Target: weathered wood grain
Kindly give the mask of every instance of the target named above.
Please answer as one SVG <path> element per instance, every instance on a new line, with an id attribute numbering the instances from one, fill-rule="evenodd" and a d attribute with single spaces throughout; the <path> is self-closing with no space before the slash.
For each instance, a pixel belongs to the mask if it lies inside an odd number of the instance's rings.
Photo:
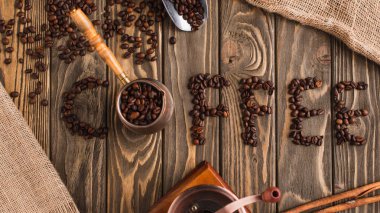
<path id="1" fill-rule="evenodd" d="M 214 75 L 219 73 L 218 64 L 218 1 L 212 0 L 208 0 L 209 12 L 209 17 L 206 23 L 196 32 L 184 32 L 177 30 L 168 18 L 164 26 L 163 36 L 164 60 L 164 80 L 165 84 L 172 92 L 175 103 L 175 111 L 172 119 L 169 125 L 164 129 L 164 137 L 165 139 L 163 153 L 163 191 L 165 193 L 176 183 L 199 163 L 204 160 L 208 161 L 217 171 L 219 168 L 219 118 L 210 118 L 206 119 L 205 135 L 206 139 L 205 145 L 201 146 L 196 146 L 192 144 L 190 127 L 192 126 L 192 119 L 189 113 L 193 106 L 191 102 L 192 97 L 187 87 L 188 81 L 192 76 L 200 73 Z M 219 102 L 219 91 L 214 89 L 207 89 L 206 94 L 209 107 L 217 106 Z M 169 45 L 169 39 L 171 36 L 175 36 L 178 42 L 174 45 Z"/>
<path id="2" fill-rule="evenodd" d="M 39 102 L 45 98 L 50 99 L 50 93 L 49 88 L 50 82 L 50 69 L 43 73 L 39 73 L 42 84 L 43 90 L 42 94 L 37 99 L 37 103 L 33 105 L 28 104 L 28 93 L 35 90 L 37 80 L 30 79 L 30 75 L 24 73 L 26 68 L 34 68 L 34 64 L 36 60 L 32 59 L 26 55 L 25 50 L 28 48 L 35 48 L 43 45 L 43 41 L 39 41 L 32 44 L 23 45 L 18 39 L 17 32 L 23 30 L 25 26 L 19 23 L 16 14 L 19 10 L 14 7 L 14 1 L 0 1 L 0 9 L 1 17 L 7 20 L 14 18 L 16 23 L 13 29 L 14 33 L 11 37 L 7 37 L 11 40 L 10 46 L 14 48 L 14 53 L 5 53 L 3 44 L 1 44 L 0 62 L 1 66 L 4 85 L 8 92 L 17 91 L 21 94 L 18 98 L 14 99 L 16 105 L 23 114 L 24 117 L 27 121 L 47 155 L 50 154 L 50 108 L 42 106 Z M 45 3 L 42 1 L 32 1 L 32 10 L 26 12 L 26 17 L 31 18 L 32 22 L 26 26 L 32 25 L 37 26 L 47 21 L 47 16 L 44 10 Z M 45 49 L 45 57 L 42 61 L 48 65 L 49 65 L 50 53 L 49 49 Z M 13 59 L 11 65 L 5 65 L 3 62 L 5 57 Z M 25 59 L 23 65 L 17 61 L 21 58 Z M 40 27 L 36 27 L 37 33 L 41 33 Z"/>
<path id="3" fill-rule="evenodd" d="M 331 57 L 330 40 L 327 34 L 282 18 L 278 17 L 276 21 L 277 71 L 277 135 L 279 136 L 278 147 L 278 155 L 277 159 L 278 165 L 278 185 L 284 194 L 279 206 L 280 211 L 296 206 L 305 202 L 326 196 L 332 193 L 332 150 L 331 137 L 331 98 L 330 94 L 331 84 Z M 288 107 L 288 100 L 287 87 L 291 80 L 295 78 L 299 78 L 314 77 L 315 76 L 322 80 L 323 84 L 322 88 L 307 91 L 302 94 L 304 98 L 303 105 L 309 108 L 321 108 L 325 110 L 325 114 L 320 116 L 307 119 L 302 123 L 304 127 L 303 132 L 304 135 L 320 135 L 324 136 L 323 143 L 321 147 L 312 146 L 308 147 L 293 144 L 290 138 L 288 137 L 291 123 L 290 111 Z"/>
<path id="4" fill-rule="evenodd" d="M 161 196 L 162 190 L 162 132 L 148 135 L 138 135 L 131 132 L 124 128 L 117 114 L 116 107 L 116 97 L 122 85 L 109 69 L 108 76 L 110 80 L 110 87 L 108 93 L 107 107 L 108 111 L 107 117 L 107 121 L 110 131 L 108 138 L 107 161 L 107 166 L 108 170 L 107 175 L 107 212 L 147 212 L 156 200 Z M 131 79 L 142 78 L 152 78 L 161 80 L 161 67 L 163 55 L 161 52 L 161 46 L 157 49 L 159 60 L 155 62 L 146 62 L 142 65 L 134 65 L 132 57 L 129 59 L 124 59 L 120 56 L 125 52 L 120 50 L 120 38 L 115 38 L 111 40 L 110 45 L 125 70 Z M 145 38 L 136 28 L 132 27 L 125 31 L 130 35 L 138 36 L 141 35 Z M 156 32 L 161 36 L 161 24 L 156 23 L 155 28 Z M 116 6 L 114 10 L 116 13 Z"/>
<path id="5" fill-rule="evenodd" d="M 244 144 L 241 135 L 243 131 L 241 110 L 239 104 L 241 101 L 240 92 L 238 91 L 240 79 L 258 76 L 265 80 L 275 81 L 275 66 L 274 62 L 275 46 L 274 42 L 275 36 L 274 32 L 275 28 L 274 19 L 274 15 L 267 13 L 260 9 L 238 0 L 232 1 L 220 1 L 221 33 L 221 53 L 220 58 L 221 74 L 226 76 L 232 83 L 231 87 L 223 89 L 222 94 L 222 102 L 229 106 L 230 112 L 230 118 L 222 120 L 221 133 L 221 153 L 222 162 L 221 166 L 222 176 L 237 194 L 240 197 L 261 193 L 268 187 L 276 185 L 276 153 L 275 114 L 258 118 L 257 124 L 259 143 L 258 147 L 254 147 Z M 271 106 L 275 109 L 275 99 L 274 95 L 268 97 L 267 92 L 261 91 L 256 91 L 257 102 L 261 105 L 267 105 Z M 275 204 L 265 204 L 261 203 L 249 206 L 253 212 L 274 212 L 276 208 Z"/>
<path id="6" fill-rule="evenodd" d="M 106 209 L 106 144 L 107 140 L 96 139 L 86 140 L 79 136 L 72 136 L 62 120 L 60 118 L 60 109 L 63 103 L 62 94 L 72 87 L 73 83 L 89 76 L 93 76 L 102 79 L 106 79 L 106 67 L 103 61 L 96 53 L 88 54 L 83 57 L 79 57 L 72 63 L 68 65 L 58 58 L 58 52 L 56 47 L 64 43 L 65 39 L 60 39 L 52 49 L 51 66 L 51 148 L 51 159 L 60 176 L 64 182 L 81 212 L 104 212 Z M 106 103 L 107 99 L 107 89 L 103 88 L 98 88 L 91 90 L 87 90 L 81 93 L 75 100 L 75 105 L 74 109 L 82 120 L 91 124 L 95 127 L 107 125 L 106 120 L 106 112 L 108 111 Z M 96 0 L 99 9 L 104 7 L 104 1 Z M 98 11 L 93 17 L 100 18 L 101 11 Z"/>
<path id="7" fill-rule="evenodd" d="M 358 147 L 347 144 L 340 145 L 336 145 L 336 137 L 333 138 L 334 150 L 334 165 L 335 170 L 334 181 L 334 192 L 338 193 L 380 180 L 380 146 L 378 136 L 380 133 L 379 119 L 380 111 L 380 100 L 378 91 L 380 86 L 380 66 L 351 51 L 342 43 L 334 38 L 332 45 L 333 57 L 333 83 L 345 80 L 362 81 L 369 83 L 369 89 L 364 91 L 354 91 L 344 92 L 340 99 L 345 100 L 347 108 L 358 109 L 367 109 L 371 113 L 366 117 L 361 117 L 357 119 L 357 123 L 349 128 L 351 133 L 364 136 L 367 140 L 367 144 L 363 146 Z M 380 204 L 376 203 L 351 210 L 346 212 L 380 212 Z"/>

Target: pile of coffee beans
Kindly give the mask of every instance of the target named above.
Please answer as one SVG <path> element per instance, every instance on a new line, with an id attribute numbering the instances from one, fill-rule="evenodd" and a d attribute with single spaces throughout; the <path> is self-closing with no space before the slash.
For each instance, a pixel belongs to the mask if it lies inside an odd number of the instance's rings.
<path id="1" fill-rule="evenodd" d="M 96 129 L 89 124 L 90 123 L 82 122 L 79 117 L 74 111 L 75 108 L 74 101 L 77 96 L 84 91 L 90 89 L 94 89 L 100 87 L 108 87 L 109 83 L 107 80 L 103 81 L 94 77 L 88 77 L 78 81 L 74 83 L 71 89 L 63 94 L 63 105 L 61 108 L 61 116 L 63 121 L 65 122 L 66 126 L 70 131 L 72 135 L 76 135 L 82 136 L 86 139 L 91 139 L 95 137 L 103 139 L 107 136 L 108 131 L 107 127 L 100 127 Z M 40 104 L 46 104 L 46 100 L 42 100 Z"/>
<path id="2" fill-rule="evenodd" d="M 14 32 L 15 23 L 19 23 L 24 26 L 22 31 L 17 32 L 18 41 L 22 44 L 34 44 L 34 47 L 27 47 L 26 54 L 30 59 L 37 60 L 34 67 L 27 67 L 24 74 L 30 74 L 30 78 L 36 80 L 40 79 L 40 73 L 45 72 L 48 68 L 46 64 L 42 60 L 45 56 L 45 48 L 51 48 L 58 39 L 66 39 L 65 43 L 57 47 L 59 59 L 68 64 L 72 63 L 76 58 L 87 54 L 94 51 L 94 49 L 71 21 L 69 15 L 70 11 L 76 8 L 80 8 L 86 15 L 90 16 L 99 9 L 93 0 L 47 0 L 45 6 L 45 10 L 47 14 L 48 23 L 41 23 L 39 27 L 32 24 L 32 18 L 27 12 L 33 8 L 30 0 L 15 0 L 15 7 L 17 11 L 15 19 L 6 20 L 0 19 L 0 26 L 1 42 L 4 47 L 0 49 L 0 53 L 3 49 L 5 53 L 10 55 L 4 59 L 4 64 L 8 65 L 12 63 L 11 53 L 15 50 L 11 45 L 11 39 Z M 163 21 L 166 14 L 164 7 L 161 1 L 151 0 L 145 0 L 138 3 L 132 0 L 107 0 L 103 15 L 104 20 L 92 20 L 93 24 L 101 28 L 105 39 L 111 38 L 118 34 L 121 38 L 121 43 L 120 48 L 126 51 L 122 56 L 124 58 L 130 58 L 134 55 L 134 64 L 141 64 L 147 61 L 157 61 L 158 35 L 155 31 L 154 23 Z M 126 34 L 127 28 L 132 26 L 143 34 L 138 36 Z M 111 11 L 111 6 L 120 5 L 120 11 L 116 11 L 117 17 L 113 16 L 114 11 Z M 20 58 L 16 61 L 20 63 L 24 63 L 24 58 Z M 28 103 L 35 103 L 35 99 L 31 98 Z M 17 98 L 16 93 L 12 91 L 12 97 Z M 28 97 L 35 97 L 32 93 Z"/>
<path id="3" fill-rule="evenodd" d="M 341 81 L 335 86 L 334 93 L 334 104 L 335 102 L 334 110 L 337 112 L 336 115 L 335 125 L 337 142 L 338 145 L 348 142 L 352 145 L 362 145 L 366 143 L 366 139 L 361 136 L 355 136 L 349 132 L 348 126 L 355 123 L 357 117 L 363 117 L 369 114 L 368 110 L 364 109 L 351 110 L 345 107 L 345 100 L 339 100 L 339 94 L 343 93 L 343 91 L 348 91 L 356 89 L 357 90 L 366 90 L 369 86 L 364 82 L 359 82 L 357 83 L 353 81 Z"/>
<path id="4" fill-rule="evenodd" d="M 162 1 L 150 0 L 141 1 L 140 4 L 130 0 L 117 0 L 115 1 L 108 1 L 104 9 L 105 11 L 103 14 L 104 20 L 101 27 L 103 31 L 103 38 L 108 39 L 113 37 L 118 34 L 121 38 L 120 48 L 126 51 L 122 56 L 124 58 L 130 58 L 133 54 L 134 58 L 134 63 L 140 65 L 147 61 L 157 61 L 156 49 L 158 48 L 158 35 L 155 31 L 154 24 L 162 21 L 166 13 Z M 141 36 L 130 35 L 125 31 L 133 25 L 137 30 L 141 32 Z M 117 17 L 113 19 L 111 10 L 111 6 L 120 5 L 121 10 L 117 12 Z M 148 44 L 146 49 L 144 44 Z"/>
<path id="5" fill-rule="evenodd" d="M 69 21 L 71 21 L 69 15 L 70 11 L 74 9 L 79 8 L 88 16 L 94 13 L 97 9 L 97 7 L 93 1 L 94 0 L 47 0 L 45 8 L 48 16 L 48 26 L 41 26 L 43 31 L 46 31 L 45 36 L 46 34 L 45 41 L 47 47 L 51 47 L 51 41 L 56 38 L 60 39 L 66 36 L 72 36 L 69 34 L 75 33 L 76 29 L 74 25 Z"/>
<path id="6" fill-rule="evenodd" d="M 219 89 L 230 86 L 230 82 L 221 75 L 215 75 L 211 77 L 209 74 L 198 74 L 198 75 L 191 77 L 188 84 L 188 88 L 193 96 L 192 102 L 194 106 L 193 105 L 193 110 L 190 111 L 190 116 L 192 116 L 192 120 L 191 135 L 193 140 L 193 144 L 198 145 L 203 145 L 205 142 L 205 135 L 204 130 L 205 124 L 205 120 L 207 116 L 216 117 L 229 117 L 229 111 L 228 107 L 223 105 L 224 104 L 219 104 L 216 108 L 212 108 L 208 106 L 205 93 L 206 88 L 210 88 Z"/>
<path id="7" fill-rule="evenodd" d="M 200 0 L 170 0 L 174 5 L 174 7 L 180 16 L 181 15 L 191 26 L 193 31 L 194 31 L 198 30 L 201 25 L 203 24 L 204 14 L 204 9 Z"/>
<path id="8" fill-rule="evenodd" d="M 141 82 L 136 82 L 128 87 L 121 93 L 120 106 L 119 106 L 123 117 L 129 122 L 136 125 L 148 125 L 154 122 L 159 116 L 162 110 L 163 104 L 163 99 L 164 93 L 153 86 L 147 83 Z"/>
<path id="9" fill-rule="evenodd" d="M 256 99 L 254 92 L 261 89 L 268 91 L 268 94 L 271 95 L 273 94 L 275 88 L 272 81 L 265 81 L 254 75 L 253 77 L 245 79 L 240 79 L 240 86 L 239 90 L 241 97 L 242 103 L 241 101 L 240 106 L 242 113 L 244 131 L 242 134 L 242 138 L 245 144 L 252 145 L 250 146 L 256 147 L 258 144 L 257 130 L 256 121 L 258 116 L 262 116 L 272 114 L 272 107 L 264 105 L 259 105 Z"/>
<path id="10" fill-rule="evenodd" d="M 323 136 L 303 136 L 302 131 L 303 127 L 302 124 L 303 120 L 312 117 L 322 115 L 326 112 L 322 109 L 309 109 L 301 104 L 301 102 L 303 99 L 301 92 L 311 89 L 322 88 L 322 81 L 314 77 L 309 77 L 304 79 L 293 79 L 288 87 L 288 93 L 290 96 L 289 100 L 290 104 L 289 107 L 291 111 L 292 123 L 290 128 L 291 130 L 289 137 L 292 138 L 292 142 L 298 145 L 303 145 L 308 146 L 312 145 L 321 146 L 323 140 Z"/>

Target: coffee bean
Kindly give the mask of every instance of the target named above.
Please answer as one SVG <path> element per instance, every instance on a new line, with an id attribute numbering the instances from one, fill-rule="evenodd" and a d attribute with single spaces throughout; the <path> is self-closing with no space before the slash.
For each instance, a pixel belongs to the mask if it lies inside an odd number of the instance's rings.
<path id="1" fill-rule="evenodd" d="M 48 100 L 47 99 L 43 99 L 42 101 L 41 99 L 41 105 L 44 106 L 48 106 L 49 104 Z"/>
<path id="2" fill-rule="evenodd" d="M 4 37 L 2 39 L 2 44 L 4 45 L 8 45 L 10 42 L 8 38 Z"/>
<path id="3" fill-rule="evenodd" d="M 31 74 L 31 78 L 34 79 L 38 79 L 39 78 L 39 74 L 35 72 Z"/>
<path id="4" fill-rule="evenodd" d="M 15 50 L 14 49 L 13 47 L 7 47 L 6 49 L 5 47 L 5 52 L 11 53 Z"/>
<path id="5" fill-rule="evenodd" d="M 19 96 L 19 92 L 15 91 L 14 91 L 10 93 L 10 96 L 13 98 L 15 98 Z"/>
<path id="6" fill-rule="evenodd" d="M 37 99 L 35 98 L 30 98 L 28 101 L 28 103 L 32 105 L 36 103 L 37 101 Z"/>
<path id="7" fill-rule="evenodd" d="M 34 92 L 30 92 L 28 95 L 29 98 L 35 98 L 36 97 L 36 93 Z"/>
<path id="8" fill-rule="evenodd" d="M 23 4 L 22 0 L 16 0 L 15 3 L 15 8 L 18 9 L 22 9 L 23 8 Z"/>
<path id="9" fill-rule="evenodd" d="M 173 35 L 172 38 L 171 36 L 169 40 L 170 44 L 175 44 L 176 43 L 176 39 Z"/>
<path id="10" fill-rule="evenodd" d="M 5 60 L 4 58 L 4 63 L 7 65 L 11 64 L 12 60 L 11 58 L 6 58 Z"/>

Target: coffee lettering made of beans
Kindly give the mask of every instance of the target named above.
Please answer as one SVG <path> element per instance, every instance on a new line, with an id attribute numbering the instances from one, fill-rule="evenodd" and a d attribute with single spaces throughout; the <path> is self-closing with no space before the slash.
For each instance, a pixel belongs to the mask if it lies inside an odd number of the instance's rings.
<path id="1" fill-rule="evenodd" d="M 204 132 L 206 117 L 222 117 L 226 118 L 230 115 L 228 107 L 222 104 L 215 108 L 210 108 L 207 104 L 205 92 L 206 88 L 222 89 L 224 87 L 229 87 L 231 83 L 221 75 L 199 74 L 190 78 L 188 88 L 192 96 L 193 109 L 189 112 L 192 119 L 191 136 L 194 145 L 204 145 L 206 140 Z M 305 136 L 302 131 L 303 127 L 302 122 L 306 119 L 310 119 L 325 114 L 325 109 L 309 109 L 302 105 L 302 93 L 312 89 L 320 89 L 323 84 L 322 80 L 315 77 L 308 77 L 304 79 L 293 79 L 288 86 L 289 102 L 291 121 L 289 136 L 294 144 L 308 146 L 312 145 L 321 146 L 323 141 L 324 136 Z M 262 90 L 267 91 L 269 96 L 273 94 L 275 87 L 273 81 L 265 80 L 255 76 L 249 78 L 241 79 L 239 83 L 240 103 L 243 127 L 242 139 L 244 143 L 256 147 L 258 144 L 258 134 L 256 122 L 259 116 L 267 116 L 273 113 L 272 107 L 267 105 L 260 105 L 256 99 L 254 92 L 258 90 Z M 364 109 L 348 109 L 344 100 L 339 100 L 339 95 L 345 91 L 356 90 L 365 90 L 369 87 L 365 82 L 341 81 L 333 88 L 334 108 L 336 113 L 335 123 L 337 143 L 339 145 L 347 142 L 352 145 L 362 145 L 366 143 L 366 139 L 362 136 L 354 135 L 349 132 L 348 126 L 354 124 L 357 117 L 363 117 L 369 114 L 368 110 Z"/>

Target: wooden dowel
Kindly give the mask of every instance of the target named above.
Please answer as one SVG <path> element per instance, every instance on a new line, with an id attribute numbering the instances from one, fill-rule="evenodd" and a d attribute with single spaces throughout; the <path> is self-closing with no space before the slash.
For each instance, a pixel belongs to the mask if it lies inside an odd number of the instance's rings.
<path id="1" fill-rule="evenodd" d="M 334 195 L 314 201 L 305 204 L 297 207 L 290 210 L 285 211 L 285 213 L 295 213 L 302 212 L 327 205 L 328 204 L 342 200 L 351 198 L 351 199 L 360 197 L 373 191 L 380 189 L 380 182 L 374 182 L 376 183 L 369 184 L 352 190 L 348 191 L 335 195 Z"/>

